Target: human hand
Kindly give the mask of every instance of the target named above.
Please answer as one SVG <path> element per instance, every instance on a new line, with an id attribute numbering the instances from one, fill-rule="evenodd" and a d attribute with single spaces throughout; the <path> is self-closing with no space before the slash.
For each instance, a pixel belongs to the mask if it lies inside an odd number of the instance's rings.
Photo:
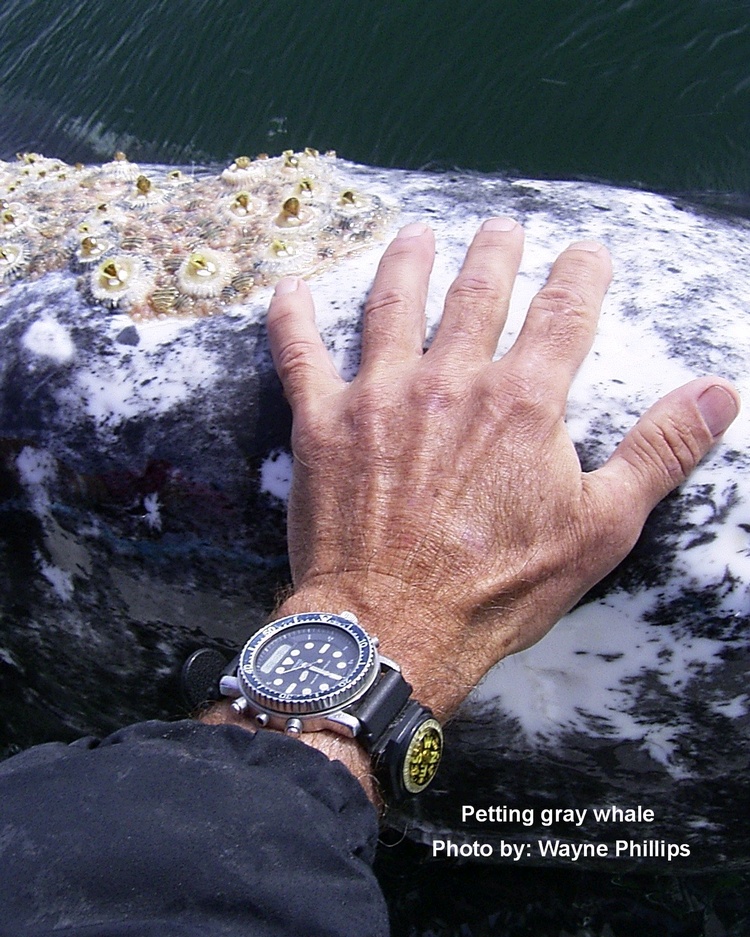
<path id="1" fill-rule="evenodd" d="M 600 307 L 611 277 L 610 257 L 601 245 L 573 244 L 557 259 L 512 348 L 500 360 L 492 362 L 522 253 L 523 229 L 506 219 L 493 219 L 478 232 L 446 300 L 444 314 L 429 351 L 423 354 L 427 286 L 434 255 L 433 235 L 424 225 L 408 225 L 385 252 L 365 307 L 361 370 L 350 384 L 339 377 L 315 328 L 313 303 L 307 286 L 299 279 L 281 280 L 270 306 L 268 325 L 275 363 L 293 411 L 294 476 L 289 506 L 289 548 L 295 593 L 280 612 L 352 610 L 380 641 L 383 652 L 399 662 L 418 699 L 444 719 L 496 661 L 539 640 L 585 591 L 612 569 L 631 550 L 653 505 L 682 482 L 738 413 L 738 393 L 720 377 L 699 378 L 666 396 L 643 416 L 602 468 L 583 474 L 563 420 L 571 380 L 592 345 Z"/>

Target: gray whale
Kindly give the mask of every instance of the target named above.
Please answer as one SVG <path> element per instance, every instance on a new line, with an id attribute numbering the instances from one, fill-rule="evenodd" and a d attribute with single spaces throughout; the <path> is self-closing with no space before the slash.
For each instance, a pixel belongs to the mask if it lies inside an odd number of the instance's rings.
<path id="1" fill-rule="evenodd" d="M 608 244 L 616 271 L 596 342 L 573 387 L 567 420 L 584 468 L 598 466 L 650 401 L 698 373 L 716 372 L 730 378 L 750 400 L 750 331 L 747 308 L 750 224 L 644 192 L 590 184 L 373 169 L 311 152 L 255 162 L 239 160 L 223 171 L 131 166 L 124 158 L 105 167 L 68 167 L 36 156 L 0 166 L 3 220 L 0 236 L 0 462 L 1 744 L 7 751 L 49 739 L 109 731 L 131 720 L 185 716 L 176 688 L 180 664 L 199 645 L 231 652 L 266 616 L 288 577 L 284 540 L 290 418 L 268 352 L 263 321 L 271 284 L 287 271 L 310 275 L 322 333 L 344 375 L 356 369 L 361 307 L 383 244 L 399 225 L 420 218 L 435 228 L 438 250 L 427 313 L 432 327 L 472 232 L 488 214 L 509 213 L 525 224 L 528 242 L 500 355 L 517 333 L 524 309 L 556 254 L 571 240 L 594 237 Z M 457 848 L 488 844 L 487 861 L 680 871 L 748 864 L 747 771 L 750 748 L 750 513 L 747 409 L 686 485 L 656 508 L 633 554 L 578 604 L 539 645 L 500 663 L 474 692 L 447 732 L 447 757 L 433 790 L 393 819 L 422 841 L 449 840 Z M 604 819 L 593 812 L 614 806 L 632 812 Z M 669 845 L 687 846 L 672 858 Z"/>

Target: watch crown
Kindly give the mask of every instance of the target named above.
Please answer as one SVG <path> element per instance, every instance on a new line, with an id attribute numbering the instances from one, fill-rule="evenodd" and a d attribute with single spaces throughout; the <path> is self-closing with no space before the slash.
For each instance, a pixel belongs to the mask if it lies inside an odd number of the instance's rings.
<path id="1" fill-rule="evenodd" d="M 291 718 L 287 720 L 285 728 L 285 734 L 296 737 L 301 734 L 303 724 L 301 720 L 297 718 Z"/>
<path id="2" fill-rule="evenodd" d="M 248 701 L 243 697 L 238 698 L 234 700 L 234 701 L 231 705 L 232 710 L 239 714 L 243 714 L 248 707 Z"/>
<path id="3" fill-rule="evenodd" d="M 355 624 L 359 624 L 356 614 L 350 611 L 342 611 L 339 613 L 339 617 L 343 618 Z"/>

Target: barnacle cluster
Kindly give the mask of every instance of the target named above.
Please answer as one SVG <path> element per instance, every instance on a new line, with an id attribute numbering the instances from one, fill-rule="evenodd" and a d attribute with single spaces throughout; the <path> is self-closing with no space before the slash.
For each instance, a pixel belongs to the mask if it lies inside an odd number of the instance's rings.
<path id="1" fill-rule="evenodd" d="M 136 320 L 173 315 L 201 316 L 217 314 L 229 305 L 243 302 L 253 291 L 289 274 L 309 275 L 370 241 L 382 231 L 394 212 L 377 197 L 349 189 L 332 155 L 307 149 L 299 153 L 288 151 L 277 157 L 239 157 L 218 174 L 136 165 L 119 152 L 103 166 L 73 166 L 32 153 L 20 154 L 14 163 L 0 162 L 0 292 L 19 278 L 37 278 L 53 270 L 72 269 L 78 276 L 79 287 L 91 303 L 127 310 Z"/>

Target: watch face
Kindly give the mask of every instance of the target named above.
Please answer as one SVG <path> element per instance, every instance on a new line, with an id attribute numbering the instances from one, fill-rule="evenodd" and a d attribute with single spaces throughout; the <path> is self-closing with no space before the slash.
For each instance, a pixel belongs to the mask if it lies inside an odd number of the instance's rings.
<path id="1" fill-rule="evenodd" d="M 376 654 L 373 642 L 359 625 L 339 616 L 316 614 L 293 615 L 269 625 L 248 642 L 241 655 L 238 673 L 243 690 L 250 700 L 266 708 L 279 712 L 315 713 L 341 705 L 361 692 L 375 675 Z"/>

